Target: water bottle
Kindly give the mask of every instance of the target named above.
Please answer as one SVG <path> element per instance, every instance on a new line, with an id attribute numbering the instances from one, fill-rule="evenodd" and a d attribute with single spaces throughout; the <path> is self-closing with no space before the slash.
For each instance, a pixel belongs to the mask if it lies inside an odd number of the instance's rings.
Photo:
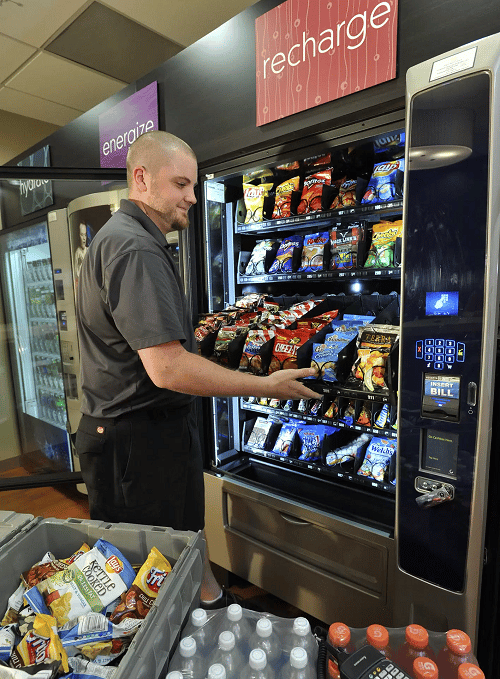
<path id="1" fill-rule="evenodd" d="M 304 616 L 295 618 L 291 632 L 285 635 L 283 643 L 283 651 L 288 661 L 292 649 L 296 647 L 304 648 L 307 652 L 310 664 L 316 662 L 318 646 L 315 638 L 311 631 L 310 623 Z"/>
<path id="2" fill-rule="evenodd" d="M 243 608 L 238 604 L 231 604 L 227 609 L 226 613 L 219 627 L 219 632 L 228 631 L 232 632 L 235 638 L 236 645 L 242 653 L 246 655 L 251 649 L 248 644 L 248 642 L 252 632 L 248 619 L 243 616 Z"/>
<path id="3" fill-rule="evenodd" d="M 213 645 L 213 634 L 210 633 L 209 626 L 209 620 L 206 610 L 199 608 L 193 610 L 183 633 L 183 638 L 191 636 L 196 640 L 197 650 L 201 655 L 206 655 L 211 649 Z"/>
<path id="4" fill-rule="evenodd" d="M 166 679 L 184 679 L 182 674 L 180 671 L 176 670 L 168 673 Z"/>
<path id="5" fill-rule="evenodd" d="M 224 666 L 227 679 L 237 679 L 245 663 L 244 657 L 240 650 L 235 646 L 235 637 L 233 633 L 229 631 L 222 631 L 218 638 L 218 646 L 212 653 L 209 658 L 209 665 L 220 664 Z"/>
<path id="6" fill-rule="evenodd" d="M 223 665 L 218 663 L 214 663 L 209 667 L 207 675 L 207 679 L 226 679 L 226 670 Z"/>
<path id="7" fill-rule="evenodd" d="M 275 668 L 277 668 L 281 659 L 282 649 L 280 640 L 273 628 L 272 622 L 269 618 L 263 617 L 257 621 L 255 632 L 251 635 L 249 644 L 252 649 L 256 649 L 260 648 L 265 651 L 268 663 Z"/>
<path id="8" fill-rule="evenodd" d="M 295 647 L 291 650 L 288 662 L 284 665 L 279 679 L 314 679 L 315 674 L 310 664 L 307 651 L 302 647 Z"/>
<path id="9" fill-rule="evenodd" d="M 259 647 L 251 651 L 249 655 L 249 662 L 243 669 L 240 674 L 240 679 L 275 679 L 275 673 L 268 663 L 265 651 Z"/>
<path id="10" fill-rule="evenodd" d="M 181 639 L 178 649 L 178 654 L 175 654 L 169 667 L 170 671 L 178 670 L 186 677 L 193 679 L 205 679 L 206 666 L 197 650 L 196 640 L 191 636 Z"/>

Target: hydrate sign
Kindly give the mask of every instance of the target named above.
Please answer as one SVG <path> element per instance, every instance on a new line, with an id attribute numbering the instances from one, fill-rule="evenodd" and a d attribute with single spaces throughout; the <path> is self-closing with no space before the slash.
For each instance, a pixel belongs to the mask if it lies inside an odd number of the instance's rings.
<path id="1" fill-rule="evenodd" d="M 157 82 L 156 80 L 99 116 L 100 158 L 100 167 L 105 168 L 125 168 L 127 152 L 131 144 L 143 133 L 158 129 L 158 107 Z"/>
<path id="2" fill-rule="evenodd" d="M 256 19 L 256 68 L 257 122 L 259 126 L 387 81 L 396 78 L 397 27 L 398 0 L 288 0 L 282 4 Z"/>

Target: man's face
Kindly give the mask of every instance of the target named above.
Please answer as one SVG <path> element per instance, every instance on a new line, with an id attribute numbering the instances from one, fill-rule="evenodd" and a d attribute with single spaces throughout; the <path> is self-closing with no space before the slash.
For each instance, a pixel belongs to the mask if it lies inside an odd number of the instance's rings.
<path id="1" fill-rule="evenodd" d="M 163 223 L 161 230 L 165 233 L 172 231 L 182 231 L 189 227 L 188 209 L 197 202 L 194 191 L 197 181 L 197 165 L 196 160 L 186 153 L 178 152 L 170 161 L 157 172 L 150 175 L 150 187 L 147 198 L 144 202 L 161 214 Z"/>
<path id="2" fill-rule="evenodd" d="M 86 247 L 86 241 L 87 237 L 86 230 L 86 225 L 82 223 L 81 222 L 79 229 L 80 235 L 81 247 L 84 248 Z"/>

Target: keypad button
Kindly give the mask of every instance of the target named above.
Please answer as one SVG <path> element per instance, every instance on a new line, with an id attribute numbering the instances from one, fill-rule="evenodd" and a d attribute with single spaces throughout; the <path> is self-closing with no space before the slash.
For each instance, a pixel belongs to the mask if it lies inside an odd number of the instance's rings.
<path id="1" fill-rule="evenodd" d="M 393 669 L 394 665 L 393 667 L 392 663 L 389 663 L 386 667 L 387 672 L 389 672 Z"/>
<path id="2" fill-rule="evenodd" d="M 435 346 L 438 347 L 443 347 L 445 343 L 443 339 L 436 339 L 435 342 Z"/>
<path id="3" fill-rule="evenodd" d="M 434 369 L 437 370 L 443 370 L 444 368 L 444 363 L 440 362 L 436 362 L 434 365 Z"/>
<path id="4" fill-rule="evenodd" d="M 404 672 L 400 672 L 396 677 L 396 679 L 405 679 L 405 675 L 406 676 Z"/>
<path id="5" fill-rule="evenodd" d="M 455 347 L 455 340 L 446 340 L 446 346 L 449 347 Z"/>
<path id="6" fill-rule="evenodd" d="M 464 362 L 465 358 L 465 345 L 466 344 L 458 342 L 460 343 L 457 343 L 457 361 L 462 362 Z"/>
<path id="7" fill-rule="evenodd" d="M 396 677 L 400 672 L 399 668 L 395 667 L 394 668 L 391 672 L 391 675 L 394 677 Z"/>
<path id="8" fill-rule="evenodd" d="M 442 347 L 436 347 L 435 349 L 435 353 L 438 354 L 444 354 L 444 348 Z"/>
<path id="9" fill-rule="evenodd" d="M 432 354 L 426 354 L 425 356 L 425 360 L 428 361 L 433 361 L 434 359 L 434 355 Z"/>
<path id="10" fill-rule="evenodd" d="M 449 355 L 455 355 L 455 349 L 454 347 L 450 348 L 447 347 L 445 351 L 446 354 Z"/>
<path id="11" fill-rule="evenodd" d="M 380 674 L 380 676 L 379 674 L 380 679 L 384 679 L 384 677 L 388 676 L 387 670 L 383 669 Z"/>
<path id="12" fill-rule="evenodd" d="M 420 340 L 416 342 L 416 357 L 417 359 L 421 359 L 423 355 L 423 342 Z"/>
<path id="13" fill-rule="evenodd" d="M 425 346 L 434 346 L 434 340 L 432 339 L 426 339 L 425 342 Z"/>

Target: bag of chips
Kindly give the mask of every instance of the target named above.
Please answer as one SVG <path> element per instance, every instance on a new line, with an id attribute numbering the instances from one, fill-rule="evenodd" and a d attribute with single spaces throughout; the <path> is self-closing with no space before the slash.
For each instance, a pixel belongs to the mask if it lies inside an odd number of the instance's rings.
<path id="1" fill-rule="evenodd" d="M 374 167 L 373 173 L 361 202 L 364 205 L 371 205 L 391 201 L 402 197 L 402 175 L 404 171 L 404 159 L 401 159 L 392 161 L 377 163 Z"/>
<path id="2" fill-rule="evenodd" d="M 357 180 L 355 179 L 347 179 L 340 185 L 338 194 L 335 198 L 330 208 L 331 209 L 342 209 L 357 206 L 356 196 Z"/>
<path id="3" fill-rule="evenodd" d="M 396 239 L 402 237 L 402 220 L 398 220 L 393 222 L 381 222 L 373 225 L 373 230 L 372 241 L 365 264 L 365 268 L 389 268 L 395 266 L 394 259 L 394 252 Z"/>
<path id="4" fill-rule="evenodd" d="M 248 445 L 255 448 L 265 449 L 269 433 L 273 424 L 273 420 L 259 416 L 256 420 L 249 437 L 248 441 Z"/>
<path id="5" fill-rule="evenodd" d="M 335 450 L 328 452 L 326 456 L 326 466 L 332 466 L 360 460 L 363 456 L 364 452 L 371 438 L 368 434 L 364 434 L 351 441 L 350 443 Z"/>
<path id="6" fill-rule="evenodd" d="M 324 255 L 325 247 L 329 241 L 329 236 L 328 232 L 320 232 L 304 236 L 304 242 L 302 251 L 301 264 L 298 270 L 300 272 L 315 272 L 322 271 L 324 267 Z"/>
<path id="7" fill-rule="evenodd" d="M 276 258 L 269 270 L 269 274 L 278 273 L 291 273 L 293 269 L 293 259 L 294 253 L 302 247 L 303 243 L 303 236 L 298 235 L 284 238 L 279 247 L 276 256 Z"/>
<path id="8" fill-rule="evenodd" d="M 346 229 L 342 229 L 335 227 L 330 233 L 330 270 L 348 270 L 356 268 L 358 264 L 358 251 L 361 243 L 364 239 L 364 228 L 362 224 L 357 223 L 353 223 Z"/>
<path id="9" fill-rule="evenodd" d="M 266 253 L 276 247 L 277 241 L 273 239 L 266 239 L 257 242 L 251 254 L 251 256 L 245 270 L 245 275 L 261 275 L 266 274 L 265 264 L 266 260 Z"/>
<path id="10" fill-rule="evenodd" d="M 35 618 L 32 629 L 25 634 L 22 640 L 13 651 L 10 658 L 10 663 L 13 667 L 18 669 L 29 666 L 43 663 L 49 661 L 57 661 L 61 663 L 62 667 L 65 672 L 69 672 L 68 658 L 57 632 L 57 627 L 55 618 L 49 615 L 38 614 Z"/>
<path id="11" fill-rule="evenodd" d="M 323 187 L 331 185 L 331 170 L 327 169 L 309 175 L 305 177 L 301 198 L 297 210 L 297 214 L 306 214 L 321 210 Z"/>
<path id="12" fill-rule="evenodd" d="M 247 183 L 243 183 L 243 188 L 245 207 L 246 209 L 245 224 L 262 222 L 264 218 L 264 201 L 268 196 L 273 187 L 273 183 L 265 183 L 257 185 Z"/>
<path id="13" fill-rule="evenodd" d="M 398 328 L 394 326 L 382 326 L 370 324 L 361 330 L 358 337 L 357 350 L 357 356 L 352 371 L 355 378 L 365 387 L 370 391 L 377 389 L 388 389 L 385 380 L 385 373 L 388 356 L 399 336 Z"/>
<path id="14" fill-rule="evenodd" d="M 112 679 L 117 670 L 115 666 L 103 666 L 89 660 L 79 657 L 71 657 L 67 660 L 72 671 L 65 679 Z"/>
<path id="15" fill-rule="evenodd" d="M 396 439 L 386 439 L 373 437 L 368 447 L 362 464 L 357 473 L 362 476 L 369 477 L 379 481 L 384 481 L 387 473 L 392 455 L 396 452 L 397 444 Z"/>
<path id="16" fill-rule="evenodd" d="M 339 406 L 338 405 L 339 401 L 339 397 L 336 397 L 324 412 L 323 417 L 331 419 L 336 419 L 338 415 Z"/>
<path id="17" fill-rule="evenodd" d="M 281 329 L 276 331 L 273 353 L 269 368 L 269 374 L 282 369 L 294 369 L 298 367 L 297 362 L 297 353 L 299 348 L 309 340 L 312 332 L 307 329 L 295 330 Z"/>
<path id="18" fill-rule="evenodd" d="M 75 621 L 71 621 L 66 625 L 59 629 L 59 634 L 63 647 L 70 658 L 80 653 L 88 659 L 96 661 L 101 665 L 109 664 L 113 660 L 126 651 L 130 641 L 142 624 L 142 618 L 127 619 L 118 623 L 113 623 L 104 615 L 100 613 L 90 613 L 80 617 Z"/>
<path id="19" fill-rule="evenodd" d="M 272 217 L 273 219 L 290 217 L 291 215 L 292 193 L 299 190 L 300 184 L 300 177 L 297 176 L 287 180 L 276 187 L 276 192 L 275 203 Z"/>
<path id="20" fill-rule="evenodd" d="M 362 426 L 371 427 L 372 423 L 372 405 L 369 401 L 365 401 L 362 406 L 358 416 L 356 420 L 356 424 Z"/>
<path id="21" fill-rule="evenodd" d="M 247 335 L 240 360 L 239 369 L 243 371 L 248 371 L 254 374 L 260 374 L 262 370 L 262 359 L 260 351 L 265 344 L 274 337 L 274 330 L 265 328 L 261 329 L 250 329 Z"/>
<path id="22" fill-rule="evenodd" d="M 304 461 L 313 462 L 321 459 L 323 442 L 326 436 L 330 435 L 338 431 L 337 428 L 324 425 L 311 425 L 305 424 L 298 427 L 298 434 L 301 441 L 301 454 L 298 459 Z"/>

